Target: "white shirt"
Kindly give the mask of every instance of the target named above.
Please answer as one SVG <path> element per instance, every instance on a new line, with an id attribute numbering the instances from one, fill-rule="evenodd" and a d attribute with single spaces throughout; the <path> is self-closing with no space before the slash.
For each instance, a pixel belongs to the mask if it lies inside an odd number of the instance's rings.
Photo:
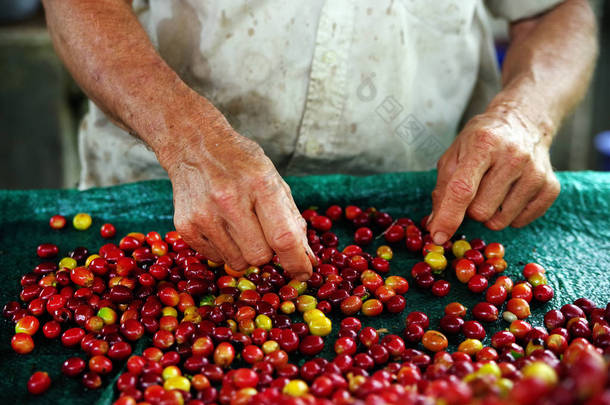
<path id="1" fill-rule="evenodd" d="M 463 120 L 481 111 L 499 89 L 499 74 L 489 24 L 489 12 L 512 21 L 541 13 L 556 5 L 561 0 L 391 0 L 369 1 L 343 0 L 273 1 L 217 0 L 136 0 L 135 11 L 159 53 L 189 86 L 207 98 L 223 113 L 238 132 L 258 142 L 283 175 L 330 173 L 366 174 L 393 171 L 430 170 L 456 135 Z M 90 110 L 82 123 L 79 137 L 82 168 L 81 184 L 83 188 L 166 176 L 152 153 L 142 143 L 111 124 L 94 104 L 90 102 Z"/>

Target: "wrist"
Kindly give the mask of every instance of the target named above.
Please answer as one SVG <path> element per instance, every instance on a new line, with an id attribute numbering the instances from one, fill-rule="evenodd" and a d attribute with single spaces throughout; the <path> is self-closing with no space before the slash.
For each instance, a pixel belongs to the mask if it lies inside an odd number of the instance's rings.
<path id="1" fill-rule="evenodd" d="M 172 70 L 169 78 L 157 79 L 149 82 L 153 86 L 147 87 L 138 93 L 131 103 L 131 107 L 125 110 L 123 121 L 127 124 L 133 133 L 144 141 L 155 153 L 159 162 L 164 169 L 169 171 L 171 167 L 184 158 L 188 152 L 196 150 L 201 160 L 206 158 L 204 151 L 211 142 L 217 143 L 220 137 L 226 137 L 232 129 L 222 114 L 207 100 L 188 87 Z"/>
<path id="2" fill-rule="evenodd" d="M 559 128 L 560 122 L 552 112 L 552 107 L 548 99 L 545 99 L 536 89 L 535 83 L 527 77 L 513 80 L 509 83 L 496 95 L 487 108 L 486 113 L 490 113 L 501 117 L 512 126 L 517 126 L 521 127 L 529 134 L 535 138 L 533 142 L 550 147 L 553 138 Z"/>

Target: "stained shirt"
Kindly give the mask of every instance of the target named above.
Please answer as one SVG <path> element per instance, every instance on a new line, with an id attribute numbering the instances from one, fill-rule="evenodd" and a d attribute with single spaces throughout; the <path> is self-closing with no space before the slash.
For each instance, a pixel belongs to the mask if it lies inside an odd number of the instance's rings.
<path id="1" fill-rule="evenodd" d="M 431 169 L 456 136 L 465 119 L 482 111 L 499 89 L 499 73 L 490 25 L 490 15 L 513 21 L 534 16 L 549 10 L 562 0 L 319 0 L 297 1 L 194 0 L 135 0 L 134 10 L 160 55 L 190 87 L 211 101 L 227 118 L 236 131 L 258 142 L 283 176 L 331 173 L 366 174 L 394 171 L 414 171 Z M 79 129 L 79 151 L 82 168 L 80 188 L 108 185 L 167 176 L 150 149 L 139 140 L 113 125 L 91 101 L 90 108 Z"/>

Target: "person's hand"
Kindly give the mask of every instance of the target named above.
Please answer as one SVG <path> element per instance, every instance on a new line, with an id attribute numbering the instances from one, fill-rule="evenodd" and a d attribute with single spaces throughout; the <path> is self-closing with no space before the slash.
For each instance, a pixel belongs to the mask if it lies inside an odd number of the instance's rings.
<path id="1" fill-rule="evenodd" d="M 545 133 L 513 109 L 502 108 L 495 111 L 489 111 L 471 119 L 439 161 L 437 183 L 432 195 L 433 209 L 427 226 L 436 244 L 443 244 L 455 233 L 466 213 L 472 218 L 483 223 L 490 229 L 499 230 L 508 226 L 519 227 L 525 226 L 544 213 L 559 195 L 560 185 L 551 167 L 549 153 L 551 135 Z"/>
<path id="2" fill-rule="evenodd" d="M 187 243 L 212 261 L 225 263 L 235 270 L 242 270 L 251 265 L 257 266 L 267 263 L 275 252 L 285 270 L 296 279 L 305 280 L 310 277 L 315 257 L 308 245 L 306 237 L 306 224 L 294 202 L 289 188 L 258 144 L 236 133 L 219 113 L 214 119 L 203 124 L 193 123 L 196 130 L 183 134 L 177 142 L 160 160 L 168 172 L 173 188 L 174 210 L 174 222 L 176 229 Z"/>

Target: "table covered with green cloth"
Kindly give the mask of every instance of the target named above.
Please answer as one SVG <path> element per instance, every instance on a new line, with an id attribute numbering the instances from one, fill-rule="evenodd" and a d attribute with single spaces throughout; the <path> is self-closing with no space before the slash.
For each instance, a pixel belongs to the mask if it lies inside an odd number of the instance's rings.
<path id="1" fill-rule="evenodd" d="M 0 191 L 0 304 L 19 298 L 21 275 L 30 271 L 39 261 L 36 255 L 36 246 L 46 241 L 60 246 L 60 258 L 76 246 L 84 246 L 94 251 L 107 242 L 99 235 L 99 227 L 106 222 L 112 222 L 117 229 L 116 243 L 125 234 L 132 231 L 147 232 L 153 230 L 163 233 L 172 229 L 172 193 L 169 181 L 149 181 L 108 188 L 91 189 L 86 191 L 62 190 Z M 480 237 L 487 241 L 501 242 L 506 248 L 507 274 L 516 280 L 520 278 L 523 265 L 528 262 L 537 262 L 546 268 L 549 282 L 555 290 L 555 296 L 548 304 L 533 304 L 531 322 L 542 326 L 542 316 L 548 310 L 570 302 L 579 297 L 589 297 L 599 306 L 610 301 L 610 174 L 582 172 L 578 173 L 559 173 L 562 190 L 558 199 L 546 215 L 524 228 L 494 232 L 473 221 L 466 221 L 458 232 L 470 238 Z M 62 362 L 69 356 L 85 356 L 80 350 L 62 347 L 59 341 L 47 341 L 39 331 L 35 337 L 36 349 L 28 355 L 18 355 L 11 350 L 10 340 L 15 328 L 7 319 L 0 320 L 0 398 L 15 404 L 47 403 L 51 404 L 98 403 L 109 404 L 116 393 L 113 384 L 124 364 L 115 364 L 115 370 L 104 378 L 103 388 L 94 393 L 81 387 L 80 381 L 64 377 L 60 372 Z M 430 194 L 435 184 L 436 172 L 387 174 L 365 177 L 334 175 L 287 179 L 300 210 L 314 205 L 322 210 L 332 204 L 370 206 L 386 211 L 396 218 L 404 216 L 417 220 L 428 214 L 431 208 Z M 409 311 L 420 310 L 431 316 L 431 327 L 436 329 L 445 304 L 457 300 L 470 308 L 482 299 L 482 295 L 472 293 L 451 274 L 445 276 L 452 283 L 449 296 L 439 298 L 414 286 L 410 273 L 411 266 L 422 257 L 408 252 L 401 246 L 396 248 L 389 273 L 405 276 L 412 285 L 406 296 L 407 306 L 402 314 L 385 314 L 371 319 L 362 316 L 364 324 L 401 334 L 404 328 L 404 318 Z M 47 222 L 53 214 L 61 214 L 70 219 L 78 212 L 89 212 L 93 217 L 93 225 L 88 231 L 77 231 L 69 224 L 64 230 L 52 230 Z M 53 381 L 51 389 L 40 398 L 27 394 L 26 382 L 30 374 L 38 369 L 48 371 Z M 353 226 L 340 222 L 333 227 L 340 240 L 340 248 L 353 241 Z M 333 316 L 333 332 L 322 355 L 330 357 L 340 318 Z M 489 334 L 508 326 L 504 320 L 485 326 Z M 135 346 L 136 353 L 151 341 L 146 337 Z M 379 237 L 367 250 L 372 253 L 384 239 Z M 449 340 L 453 349 L 459 341 L 457 337 Z M 305 359 L 292 357 L 299 365 Z"/>

